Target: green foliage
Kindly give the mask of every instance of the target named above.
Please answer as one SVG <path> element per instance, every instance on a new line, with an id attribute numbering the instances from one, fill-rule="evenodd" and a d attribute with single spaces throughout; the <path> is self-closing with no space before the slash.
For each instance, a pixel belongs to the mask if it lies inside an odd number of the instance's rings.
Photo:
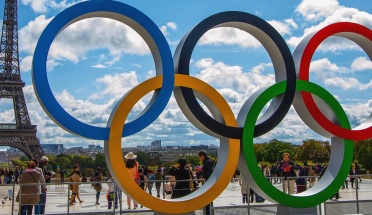
<path id="1" fill-rule="evenodd" d="M 294 154 L 295 146 L 292 144 L 288 142 L 279 141 L 279 140 L 274 139 L 266 143 L 258 144 L 254 144 L 254 148 L 256 156 L 258 162 L 265 161 L 270 163 L 274 163 L 278 161 L 282 160 L 282 154 L 286 152 L 292 155 Z"/>
<path id="2" fill-rule="evenodd" d="M 11 164 L 14 166 L 20 166 L 18 167 L 25 166 L 26 167 L 29 160 L 25 161 L 23 161 L 19 159 L 11 159 Z"/>
<path id="3" fill-rule="evenodd" d="M 317 162 L 324 163 L 329 161 L 331 151 L 331 147 L 329 142 L 327 141 L 322 141 L 311 139 L 307 140 L 304 140 L 302 145 L 297 148 L 294 156 L 296 160 L 309 161 L 313 162 L 313 163 Z"/>
<path id="4" fill-rule="evenodd" d="M 149 154 L 145 152 L 141 151 L 137 151 L 139 152 L 136 152 L 137 157 L 136 159 L 141 165 L 145 165 L 146 166 L 150 165 L 151 162 L 152 164 L 152 160 Z"/>
<path id="5" fill-rule="evenodd" d="M 23 155 L 20 157 L 20 161 L 25 161 L 23 162 L 30 161 L 30 159 L 25 155 Z"/>
<path id="6" fill-rule="evenodd" d="M 371 171 L 372 167 L 372 159 L 371 161 L 372 153 L 372 139 L 367 139 L 369 140 L 359 141 L 354 145 L 358 145 L 360 146 L 359 149 L 356 154 L 357 154 L 357 160 L 360 162 L 358 163 L 362 163 L 364 168 L 367 170 Z"/>

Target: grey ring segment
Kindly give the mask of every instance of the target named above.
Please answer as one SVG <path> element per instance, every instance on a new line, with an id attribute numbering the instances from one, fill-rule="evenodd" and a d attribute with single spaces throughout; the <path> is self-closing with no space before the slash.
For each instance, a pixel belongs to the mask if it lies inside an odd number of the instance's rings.
<path id="1" fill-rule="evenodd" d="M 319 134 L 325 137 L 331 138 L 335 136 L 322 127 L 313 117 L 310 113 L 303 100 L 303 98 L 300 92 L 296 92 L 293 102 L 293 105 L 297 113 L 304 123 L 313 130 Z M 360 46 L 366 53 L 372 61 L 372 41 L 362 35 L 351 32 L 342 32 L 332 35 L 345 38 L 350 40 L 354 42 Z M 305 49 L 311 39 L 317 32 L 313 32 L 305 37 L 300 43 L 295 50 L 293 56 L 296 68 L 296 74 L 297 78 L 299 77 L 300 67 L 301 60 Z M 329 106 L 328 104 L 318 97 L 314 95 L 312 95 L 317 106 L 327 119 L 336 124 L 339 125 L 339 122 L 333 110 Z M 369 117 L 362 123 L 358 126 L 352 130 L 358 130 L 370 127 L 372 126 L 372 112 Z"/>
<path id="2" fill-rule="evenodd" d="M 266 133 L 278 125 L 287 113 L 292 103 L 295 91 L 295 70 L 292 56 L 286 43 L 277 31 L 265 21 L 258 17 L 242 12 L 230 11 L 216 14 L 209 17 L 202 21 L 184 36 L 180 42 L 175 52 L 174 57 L 175 73 L 189 75 L 189 66 L 191 55 L 196 44 L 203 34 L 212 28 L 221 27 L 234 27 L 249 33 L 253 36 L 258 39 L 267 51 L 273 63 L 275 72 L 276 82 L 287 80 L 287 89 L 283 96 L 280 96 L 273 99 L 268 109 L 258 121 L 255 131 L 255 136 L 259 136 Z M 212 119 L 202 108 L 196 99 L 192 90 L 183 87 L 173 91 L 177 102 L 180 108 L 189 121 L 202 131 L 215 137 L 223 137 L 241 139 L 243 129 L 227 126 Z M 247 115 L 247 101 L 240 112 L 242 118 Z"/>

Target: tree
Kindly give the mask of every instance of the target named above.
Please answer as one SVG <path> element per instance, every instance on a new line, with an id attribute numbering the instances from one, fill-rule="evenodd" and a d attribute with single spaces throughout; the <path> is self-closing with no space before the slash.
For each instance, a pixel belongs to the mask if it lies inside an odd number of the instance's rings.
<path id="1" fill-rule="evenodd" d="M 310 161 L 314 163 L 317 162 L 324 163 L 329 161 L 331 151 L 331 147 L 329 142 L 327 141 L 322 141 L 311 139 L 307 139 L 309 140 L 304 140 L 302 145 L 296 149 L 295 158 L 297 160 L 306 161 Z"/>
<path id="2" fill-rule="evenodd" d="M 271 163 L 282 160 L 282 154 L 286 152 L 293 156 L 295 148 L 295 147 L 292 143 L 280 141 L 276 139 L 272 139 L 274 140 L 271 140 L 267 143 L 258 144 L 254 144 L 255 153 L 257 158 L 257 162 L 265 161 Z"/>
<path id="3" fill-rule="evenodd" d="M 137 156 L 136 160 L 138 161 L 140 165 L 144 165 L 147 166 L 151 163 L 151 158 L 149 154 L 145 152 L 141 151 L 137 151 L 139 152 L 136 152 Z"/>
<path id="4" fill-rule="evenodd" d="M 372 155 L 372 139 L 368 139 L 368 140 L 361 141 L 357 141 L 360 143 L 360 147 L 357 153 L 357 159 L 359 163 L 363 164 L 363 167 L 367 170 L 371 171 L 372 169 L 372 163 L 371 159 Z"/>

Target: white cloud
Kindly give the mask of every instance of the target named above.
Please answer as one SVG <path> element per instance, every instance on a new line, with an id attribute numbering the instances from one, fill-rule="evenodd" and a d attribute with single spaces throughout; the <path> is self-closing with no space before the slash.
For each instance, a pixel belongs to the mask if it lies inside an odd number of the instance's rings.
<path id="1" fill-rule="evenodd" d="M 111 75 L 112 74 L 107 74 L 100 78 L 96 79 L 97 86 L 99 89 L 99 93 L 95 93 L 89 98 L 92 99 L 96 99 L 100 98 L 104 96 L 112 96 L 110 97 L 122 96 L 127 92 L 134 87 L 138 85 L 137 75 L 136 72 L 132 71 L 128 73 L 123 73 Z"/>
<path id="2" fill-rule="evenodd" d="M 61 10 L 71 6 L 76 3 L 84 1 L 85 0 L 73 1 L 69 2 L 71 3 L 67 3 L 70 1 L 64 0 L 63 0 L 57 3 L 55 0 L 22 0 L 23 5 L 27 5 L 31 6 L 32 10 L 37 13 L 44 13 L 48 12 L 48 9 L 56 9 Z"/>
<path id="3" fill-rule="evenodd" d="M 161 32 L 166 36 L 168 36 L 169 35 L 168 30 L 169 29 L 176 30 L 177 28 L 177 24 L 173 22 L 168 22 L 167 24 L 160 27 Z"/>
<path id="4" fill-rule="evenodd" d="M 27 56 L 23 58 L 20 61 L 20 71 L 22 72 L 26 72 L 30 71 L 32 66 L 32 62 L 33 56 Z"/>
<path id="5" fill-rule="evenodd" d="M 286 19 L 283 21 L 272 20 L 267 22 L 274 27 L 281 35 L 290 35 L 291 33 L 291 29 L 297 29 L 298 27 L 298 26 L 294 21 L 293 19 Z"/>
<path id="6" fill-rule="evenodd" d="M 231 66 L 226 64 L 222 62 L 214 62 L 214 60 L 210 58 L 205 58 L 196 62 L 195 65 L 198 69 L 201 69 L 200 74 L 195 76 L 216 88 L 230 104 L 232 107 L 234 114 L 237 114 L 239 110 L 242 106 L 246 99 L 253 94 L 253 93 L 261 88 L 274 84 L 275 82 L 274 74 L 263 75 L 262 72 L 268 69 L 273 69 L 271 63 L 262 63 L 253 68 L 246 72 L 242 70 L 242 68 L 238 66 Z"/>
<path id="7" fill-rule="evenodd" d="M 353 77 L 348 77 L 348 75 L 352 75 L 356 73 L 354 72 L 365 70 L 372 69 L 371 63 L 364 57 L 357 57 L 351 65 L 351 68 L 343 67 L 338 66 L 336 63 L 332 63 L 329 59 L 325 58 L 320 59 L 312 61 L 310 67 L 310 72 L 312 73 L 321 81 L 327 86 L 332 86 L 346 90 L 354 89 L 355 90 L 366 90 L 372 88 L 372 80 L 367 83 L 360 82 L 357 78 Z"/>
<path id="8" fill-rule="evenodd" d="M 306 18 L 317 21 L 322 18 L 321 22 L 315 25 L 313 25 L 305 29 L 302 36 L 293 36 L 287 40 L 287 44 L 295 48 L 301 40 L 307 35 L 311 33 L 315 32 L 331 24 L 338 22 L 348 22 L 357 23 L 367 27 L 368 28 L 372 28 L 372 14 L 367 13 L 359 10 L 355 8 L 349 8 L 342 6 L 338 6 L 338 2 L 334 0 L 327 1 L 317 0 L 304 0 L 299 6 L 296 11 L 300 13 Z M 321 44 L 319 50 L 336 52 L 337 51 L 343 50 L 360 49 L 356 44 L 349 41 L 349 40 L 332 37 Z"/>
<path id="9" fill-rule="evenodd" d="M 37 41 L 39 38 L 42 32 L 48 24 L 52 19 L 52 18 L 47 19 L 44 15 L 41 15 L 37 17 L 36 16 L 35 20 L 29 22 L 26 26 L 22 27 L 19 31 L 19 50 L 25 52 L 29 54 L 33 54 L 34 51 L 36 46 Z"/>
<path id="10" fill-rule="evenodd" d="M 370 60 L 365 57 L 359 57 L 355 59 L 354 59 L 353 63 L 352 61 L 351 69 L 355 71 L 372 70 L 372 64 L 371 60 Z"/>
<path id="11" fill-rule="evenodd" d="M 336 11 L 344 7 L 340 6 L 337 0 L 326 0 L 328 1 L 320 0 L 303 0 L 298 6 L 296 9 L 296 12 L 300 13 L 306 20 L 317 21 L 326 17 L 330 16 Z"/>
<path id="12" fill-rule="evenodd" d="M 97 64 L 90 67 L 93 68 L 104 69 L 108 67 L 101 64 Z"/>
<path id="13" fill-rule="evenodd" d="M 71 25 L 59 34 L 51 46 L 49 53 L 49 59 L 53 59 L 59 61 L 64 60 L 68 60 L 76 63 L 85 57 L 86 53 L 92 50 L 107 48 L 112 56 L 115 56 L 113 60 L 106 63 L 113 64 L 119 59 L 120 54 L 125 53 L 130 54 L 145 55 L 150 53 L 149 48 L 142 38 L 131 28 L 119 22 L 110 19 L 102 18 L 92 18 L 90 19 L 85 19 Z M 44 15 L 42 15 L 31 21 L 19 31 L 20 35 L 20 51 L 22 51 L 32 55 L 35 49 L 38 40 L 42 32 L 51 19 L 46 19 Z"/>
<path id="14" fill-rule="evenodd" d="M 324 82 L 327 86 L 331 86 L 340 87 L 344 90 L 355 89 L 360 90 L 364 90 L 371 89 L 372 87 L 372 80 L 369 82 L 365 84 L 361 83 L 358 79 L 354 78 L 335 77 L 334 78 L 330 78 L 325 80 Z"/>
<path id="15" fill-rule="evenodd" d="M 350 72 L 350 69 L 349 69 L 345 67 L 340 67 L 336 64 L 331 62 L 328 58 L 321 58 L 323 59 L 314 60 L 311 62 L 310 67 L 310 72 L 315 74 L 317 78 L 324 81 L 328 79 L 336 76 L 337 74 Z"/>
<path id="16" fill-rule="evenodd" d="M 246 48 L 250 47 L 257 48 L 261 46 L 261 43 L 255 38 L 251 35 L 244 31 L 239 29 L 228 27 L 218 27 L 220 28 L 215 28 L 210 30 L 207 32 L 200 38 L 199 43 L 201 45 L 237 45 Z"/>

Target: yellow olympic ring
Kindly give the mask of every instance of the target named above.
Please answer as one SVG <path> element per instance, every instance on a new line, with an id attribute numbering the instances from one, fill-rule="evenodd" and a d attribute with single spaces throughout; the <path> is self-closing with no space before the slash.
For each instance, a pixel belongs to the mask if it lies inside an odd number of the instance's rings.
<path id="1" fill-rule="evenodd" d="M 132 178 L 126 169 L 122 153 L 121 144 L 122 133 L 125 121 L 132 107 L 144 96 L 151 91 L 161 88 L 163 80 L 161 76 L 157 76 L 142 83 L 133 89 L 121 100 L 108 123 L 110 128 L 109 140 L 105 141 L 105 149 L 107 146 L 109 154 L 106 158 L 111 173 L 119 184 L 120 187 L 125 193 L 145 206 L 161 213 L 174 214 L 185 213 L 199 209 L 207 205 L 219 196 L 229 183 L 237 165 L 240 152 L 240 139 L 229 139 L 229 142 L 220 147 L 227 147 L 227 156 L 223 157 L 224 161 L 218 162 L 214 172 L 207 182 L 200 188 L 191 194 L 181 198 L 169 200 L 163 200 L 150 195 L 140 188 Z M 237 127 L 237 123 L 231 109 L 223 98 L 216 90 L 206 83 L 200 80 L 187 75 L 175 74 L 175 86 L 187 87 L 197 91 L 208 97 L 217 107 L 221 113 L 227 125 Z M 217 166 L 223 163 L 222 171 L 218 171 Z M 214 177 L 213 174 L 221 174 Z"/>

